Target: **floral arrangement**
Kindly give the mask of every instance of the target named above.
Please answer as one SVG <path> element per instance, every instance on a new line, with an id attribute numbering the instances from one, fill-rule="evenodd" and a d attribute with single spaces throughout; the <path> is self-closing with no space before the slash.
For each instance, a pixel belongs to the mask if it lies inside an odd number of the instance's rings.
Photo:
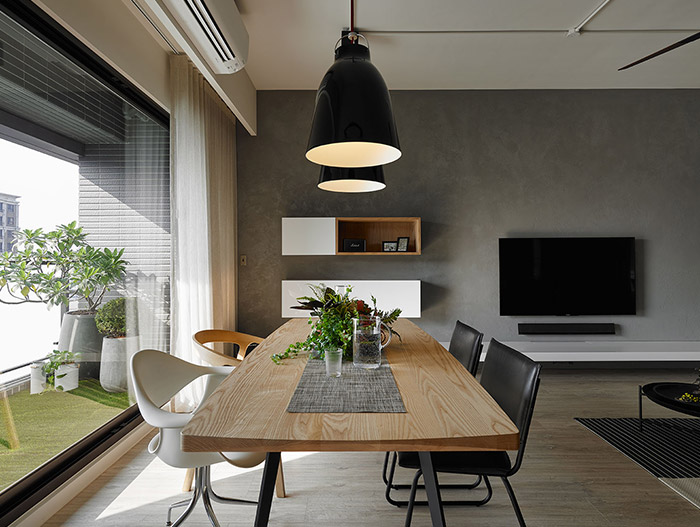
<path id="1" fill-rule="evenodd" d="M 293 308 L 310 311 L 311 316 L 318 319 L 310 318 L 308 322 L 313 326 L 312 331 L 305 341 L 292 344 L 284 352 L 272 355 L 271 359 L 279 365 L 283 359 L 296 357 L 300 351 L 316 352 L 316 358 L 324 359 L 324 350 L 330 348 L 343 349 L 343 355 L 345 359 L 352 359 L 352 344 L 353 318 L 378 316 L 391 334 L 402 337 L 390 327 L 399 317 L 401 309 L 397 308 L 390 311 L 379 310 L 376 305 L 376 298 L 371 296 L 371 305 L 364 301 L 350 296 L 352 288 L 348 286 L 344 292 L 338 292 L 322 284 L 317 285 L 309 284 L 313 295 L 296 298 L 300 305 Z"/>

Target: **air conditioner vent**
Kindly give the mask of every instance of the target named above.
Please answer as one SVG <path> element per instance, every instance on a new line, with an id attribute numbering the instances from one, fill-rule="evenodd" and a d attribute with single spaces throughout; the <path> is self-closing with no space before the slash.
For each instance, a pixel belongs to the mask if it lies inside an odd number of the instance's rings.
<path id="1" fill-rule="evenodd" d="M 217 52 L 222 62 L 233 60 L 235 59 L 235 55 L 227 43 L 221 35 L 221 31 L 206 5 L 200 0 L 184 0 L 198 23 L 201 29 L 208 38 L 210 42 Z"/>
<path id="2" fill-rule="evenodd" d="M 237 72 L 245 66 L 248 57 L 249 37 L 239 12 L 233 0 L 143 0 L 150 6 L 163 9 L 154 9 L 159 18 L 165 17 L 172 26 L 173 22 L 184 39 L 190 42 L 196 49 L 197 54 L 209 65 L 214 73 L 224 74 Z"/>

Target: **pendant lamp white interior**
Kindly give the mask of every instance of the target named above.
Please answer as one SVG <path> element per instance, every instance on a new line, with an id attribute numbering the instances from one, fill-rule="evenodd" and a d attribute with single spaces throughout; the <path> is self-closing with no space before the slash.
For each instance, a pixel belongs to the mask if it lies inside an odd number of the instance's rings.
<path id="1" fill-rule="evenodd" d="M 378 191 L 385 188 L 386 184 L 372 181 L 350 180 L 338 180 L 330 182 L 320 183 L 319 182 L 318 187 L 323 190 L 342 193 L 362 193 Z"/>
<path id="2" fill-rule="evenodd" d="M 400 150 L 394 146 L 378 143 L 353 141 L 351 142 L 341 142 L 322 145 L 313 148 L 306 153 L 306 158 L 314 163 L 327 166 L 355 168 L 382 165 L 398 160 L 402 155 Z"/>
<path id="3" fill-rule="evenodd" d="M 359 193 L 379 191 L 385 188 L 384 175 L 382 166 L 355 168 L 324 167 L 321 170 L 318 186 L 320 189 L 333 192 L 350 193 Z"/>

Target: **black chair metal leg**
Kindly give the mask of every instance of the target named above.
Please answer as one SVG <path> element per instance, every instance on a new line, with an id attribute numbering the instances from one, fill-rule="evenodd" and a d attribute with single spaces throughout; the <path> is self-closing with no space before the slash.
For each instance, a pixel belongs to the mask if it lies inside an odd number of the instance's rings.
<path id="1" fill-rule="evenodd" d="M 510 483 L 506 476 L 501 478 L 506 489 L 515 512 L 520 527 L 526 527 L 526 525 L 519 506 L 514 492 Z"/>
<path id="2" fill-rule="evenodd" d="M 407 509 L 405 523 L 405 527 L 410 527 L 412 519 L 413 509 L 415 504 L 415 500 L 418 483 L 418 481 L 422 474 L 422 470 L 418 470 L 415 475 L 411 487 Z"/>
<path id="3" fill-rule="evenodd" d="M 391 495 L 392 484 L 395 471 L 397 454 L 398 453 L 394 452 L 394 458 L 390 470 L 388 480 L 384 478 L 386 482 L 385 499 L 392 505 L 399 507 L 403 506 L 407 506 L 410 502 L 402 501 L 397 501 L 392 498 Z M 388 460 L 389 453 L 387 453 L 387 456 L 384 461 Z M 386 469 L 386 462 L 385 467 Z"/>
<path id="4" fill-rule="evenodd" d="M 386 453 L 383 469 L 383 479 L 386 485 L 385 498 L 388 503 L 397 507 L 408 506 L 410 499 L 407 501 L 395 500 L 391 495 L 391 490 L 411 489 L 414 485 L 398 484 L 394 484 L 393 480 L 398 457 L 398 453 L 394 452 L 390 468 L 388 461 L 391 453 Z M 442 501 L 444 506 L 479 506 L 484 504 L 490 499 L 491 495 L 490 491 L 485 501 L 459 500 Z M 470 490 L 476 488 L 482 483 L 482 476 L 477 476 L 476 482 L 469 484 L 443 484 L 440 486 L 441 490 L 448 489 L 466 489 Z M 428 501 L 414 501 L 413 506 L 426 506 Z M 417 485 L 416 489 L 424 489 L 425 485 Z M 387 478 L 387 468 L 390 470 Z"/>
<path id="5" fill-rule="evenodd" d="M 258 502 L 254 527 L 267 527 L 272 503 L 276 478 L 281 456 L 280 452 L 268 452 L 266 456 Z"/>
<path id="6" fill-rule="evenodd" d="M 386 452 L 383 464 L 382 478 L 385 485 L 389 485 L 389 481 L 387 477 L 387 470 L 390 456 L 391 452 Z"/>

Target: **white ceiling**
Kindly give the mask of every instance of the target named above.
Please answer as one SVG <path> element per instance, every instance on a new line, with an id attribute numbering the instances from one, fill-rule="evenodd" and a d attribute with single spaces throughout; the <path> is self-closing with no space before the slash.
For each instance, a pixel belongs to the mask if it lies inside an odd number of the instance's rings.
<path id="1" fill-rule="evenodd" d="M 618 72 L 618 68 L 700 30 L 700 0 L 613 0 L 585 26 L 580 36 L 566 37 L 566 31 L 584 21 L 603 0 L 356 0 L 356 28 L 368 36 L 373 63 L 380 69 L 390 89 L 497 89 L 614 88 L 700 88 L 700 40 L 626 71 Z M 257 89 L 315 89 L 333 60 L 333 48 L 342 28 L 349 26 L 349 0 L 236 0 L 250 35 L 250 55 L 246 69 Z M 474 33 L 439 33 L 442 31 L 478 31 Z"/>

